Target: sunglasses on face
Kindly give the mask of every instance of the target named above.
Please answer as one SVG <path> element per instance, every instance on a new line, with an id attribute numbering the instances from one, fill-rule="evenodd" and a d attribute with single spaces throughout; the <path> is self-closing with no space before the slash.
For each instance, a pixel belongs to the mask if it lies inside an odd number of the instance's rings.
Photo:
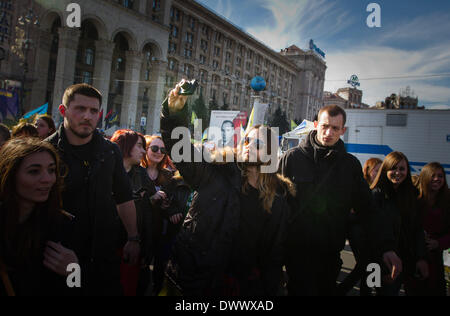
<path id="1" fill-rule="evenodd" d="M 258 150 L 259 150 L 263 147 L 265 143 L 261 140 L 256 138 L 245 137 L 244 139 L 244 143 L 245 145 L 249 145 L 253 146 Z"/>
<path id="2" fill-rule="evenodd" d="M 167 150 L 163 147 L 161 147 L 154 145 L 155 146 L 150 146 L 150 148 L 153 153 L 157 153 L 158 151 L 162 152 L 160 153 L 165 155 L 167 154 Z"/>

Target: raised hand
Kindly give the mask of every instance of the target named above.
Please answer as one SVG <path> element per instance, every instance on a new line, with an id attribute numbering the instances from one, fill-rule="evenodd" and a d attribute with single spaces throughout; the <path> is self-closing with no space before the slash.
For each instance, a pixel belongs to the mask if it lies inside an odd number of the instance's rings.
<path id="1" fill-rule="evenodd" d="M 185 83 L 185 79 L 182 80 L 182 81 L 178 83 L 174 89 L 170 92 L 168 100 L 169 109 L 170 113 L 174 113 L 179 111 L 183 109 L 188 97 L 189 96 L 183 96 L 179 94 L 180 92 L 181 86 Z"/>

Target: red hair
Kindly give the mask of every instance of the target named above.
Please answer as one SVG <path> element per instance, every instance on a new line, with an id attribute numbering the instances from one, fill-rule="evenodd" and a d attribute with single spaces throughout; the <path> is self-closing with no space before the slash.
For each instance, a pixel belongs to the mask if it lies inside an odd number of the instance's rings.
<path id="1" fill-rule="evenodd" d="M 144 136 L 146 145 L 145 144 L 146 154 L 144 157 L 141 162 L 141 166 L 147 169 L 149 167 L 150 163 L 147 154 L 151 144 L 154 140 L 159 139 L 164 144 L 162 137 L 157 135 L 146 135 Z M 168 154 L 167 153 L 159 164 L 158 163 L 157 169 L 160 170 L 165 168 L 169 168 L 175 171 L 176 169 L 175 165 L 173 163 Z"/>
<path id="2" fill-rule="evenodd" d="M 122 130 L 117 130 L 113 135 L 111 139 L 111 141 L 117 144 L 122 152 L 123 158 L 127 158 L 131 156 L 131 151 L 138 141 L 139 137 L 140 137 L 142 141 L 143 147 L 145 149 L 145 145 L 146 141 L 143 135 L 137 132 L 127 129 L 120 129 Z"/>
<path id="3" fill-rule="evenodd" d="M 381 165 L 382 164 L 382 160 L 378 158 L 370 158 L 370 159 L 366 161 L 363 167 L 363 172 L 364 178 L 370 186 L 372 182 L 372 180 L 376 180 L 375 179 L 371 179 L 371 174 L 374 168 L 379 164 Z"/>

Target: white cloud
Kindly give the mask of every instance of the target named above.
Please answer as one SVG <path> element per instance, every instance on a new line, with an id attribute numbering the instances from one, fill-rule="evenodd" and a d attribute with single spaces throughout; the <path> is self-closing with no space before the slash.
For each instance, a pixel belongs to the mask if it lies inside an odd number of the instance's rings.
<path id="1" fill-rule="evenodd" d="M 435 77 L 424 79 L 425 75 L 445 72 L 444 66 L 447 66 L 447 73 L 450 66 L 450 54 L 446 53 L 436 56 L 436 52 L 450 52 L 450 43 L 441 46 L 412 52 L 388 47 L 372 46 L 363 47 L 349 51 L 339 51 L 328 55 L 325 87 L 325 91 L 335 91 L 339 88 L 348 86 L 346 81 L 352 74 L 356 74 L 360 79 L 381 78 L 377 80 L 361 80 L 361 88 L 364 93 L 363 102 L 373 105 L 392 93 L 397 93 L 408 85 L 418 94 L 420 104 L 433 102 L 450 103 L 450 87 L 432 84 L 430 80 L 443 79 Z M 409 76 L 413 78 L 387 79 L 394 77 L 406 77 Z"/>
<path id="2" fill-rule="evenodd" d="M 310 38 L 319 39 L 323 37 L 328 37 L 338 33 L 350 25 L 352 20 L 348 13 L 343 11 L 339 12 L 338 7 L 336 3 L 323 0 L 287 0 L 283 1 L 267 0 L 261 0 L 260 5 L 271 12 L 275 21 L 275 26 L 265 24 L 263 20 L 260 25 L 248 28 L 246 31 L 276 51 L 287 47 L 293 44 L 300 46 L 306 45 Z"/>
<path id="3" fill-rule="evenodd" d="M 350 39 L 343 31 L 355 22 L 350 13 L 340 8 L 337 1 L 315 0 L 250 0 L 254 6 L 261 6 L 272 13 L 274 24 L 263 21 L 256 26 L 246 28 L 246 31 L 276 51 L 294 44 L 300 47 L 306 47 L 310 38 L 314 38 L 318 45 L 327 50 L 327 66 L 325 91 L 334 91 L 348 85 L 347 80 L 353 74 L 357 74 L 361 79 L 414 76 L 417 78 L 373 80 L 362 80 L 361 87 L 364 93 L 363 102 L 373 105 L 392 93 L 397 93 L 409 84 L 419 98 L 419 104 L 450 104 L 450 78 L 442 77 L 423 79 L 424 75 L 440 73 L 450 73 L 450 14 L 438 11 L 429 15 L 412 17 L 404 22 L 394 21 L 383 23 L 382 28 L 368 37 Z M 248 11 L 242 12 L 236 4 L 231 5 L 230 0 L 220 0 L 213 5 L 224 16 L 236 22 L 246 14 L 252 14 Z M 334 40 L 352 40 L 352 45 L 342 50 L 334 49 Z M 403 49 L 398 45 L 406 45 Z"/>

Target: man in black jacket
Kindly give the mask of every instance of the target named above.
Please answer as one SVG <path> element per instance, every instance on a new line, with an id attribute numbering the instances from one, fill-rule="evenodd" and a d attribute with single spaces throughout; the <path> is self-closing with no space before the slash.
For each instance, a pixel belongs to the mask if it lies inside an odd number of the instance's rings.
<path id="1" fill-rule="evenodd" d="M 321 109 L 315 124 L 316 130 L 310 133 L 300 145 L 284 154 L 280 161 L 279 169 L 281 173 L 291 179 L 297 187 L 297 197 L 291 201 L 292 212 L 288 236 L 288 244 L 286 256 L 286 265 L 289 278 L 288 289 L 290 295 L 336 295 L 336 280 L 342 264 L 340 253 L 345 245 L 348 218 L 352 208 L 365 226 L 369 227 L 368 223 L 370 218 L 371 204 L 371 197 L 369 188 L 363 177 L 361 166 L 357 158 L 347 153 L 343 141 L 339 139 L 345 132 L 346 112 L 338 106 L 329 106 Z M 383 259 L 392 273 L 394 279 L 401 270 L 401 261 L 391 249 L 382 249 Z M 366 231 L 368 234 L 379 233 Z"/>
<path id="2" fill-rule="evenodd" d="M 117 253 L 119 232 L 119 216 L 128 232 L 128 241 L 124 248 L 124 259 L 133 264 L 138 261 L 140 249 L 136 218 L 136 211 L 132 195 L 131 185 L 123 166 L 123 160 L 118 146 L 103 138 L 96 129 L 102 97 L 98 90 L 88 84 L 77 84 L 66 89 L 59 110 L 64 119 L 58 131 L 47 139 L 59 152 L 66 174 L 63 195 L 63 207 L 66 211 L 74 216 L 72 228 L 67 233 L 71 242 L 67 246 L 74 250 L 80 260 L 82 292 L 87 295 L 121 295 L 120 278 L 120 258 Z"/>

